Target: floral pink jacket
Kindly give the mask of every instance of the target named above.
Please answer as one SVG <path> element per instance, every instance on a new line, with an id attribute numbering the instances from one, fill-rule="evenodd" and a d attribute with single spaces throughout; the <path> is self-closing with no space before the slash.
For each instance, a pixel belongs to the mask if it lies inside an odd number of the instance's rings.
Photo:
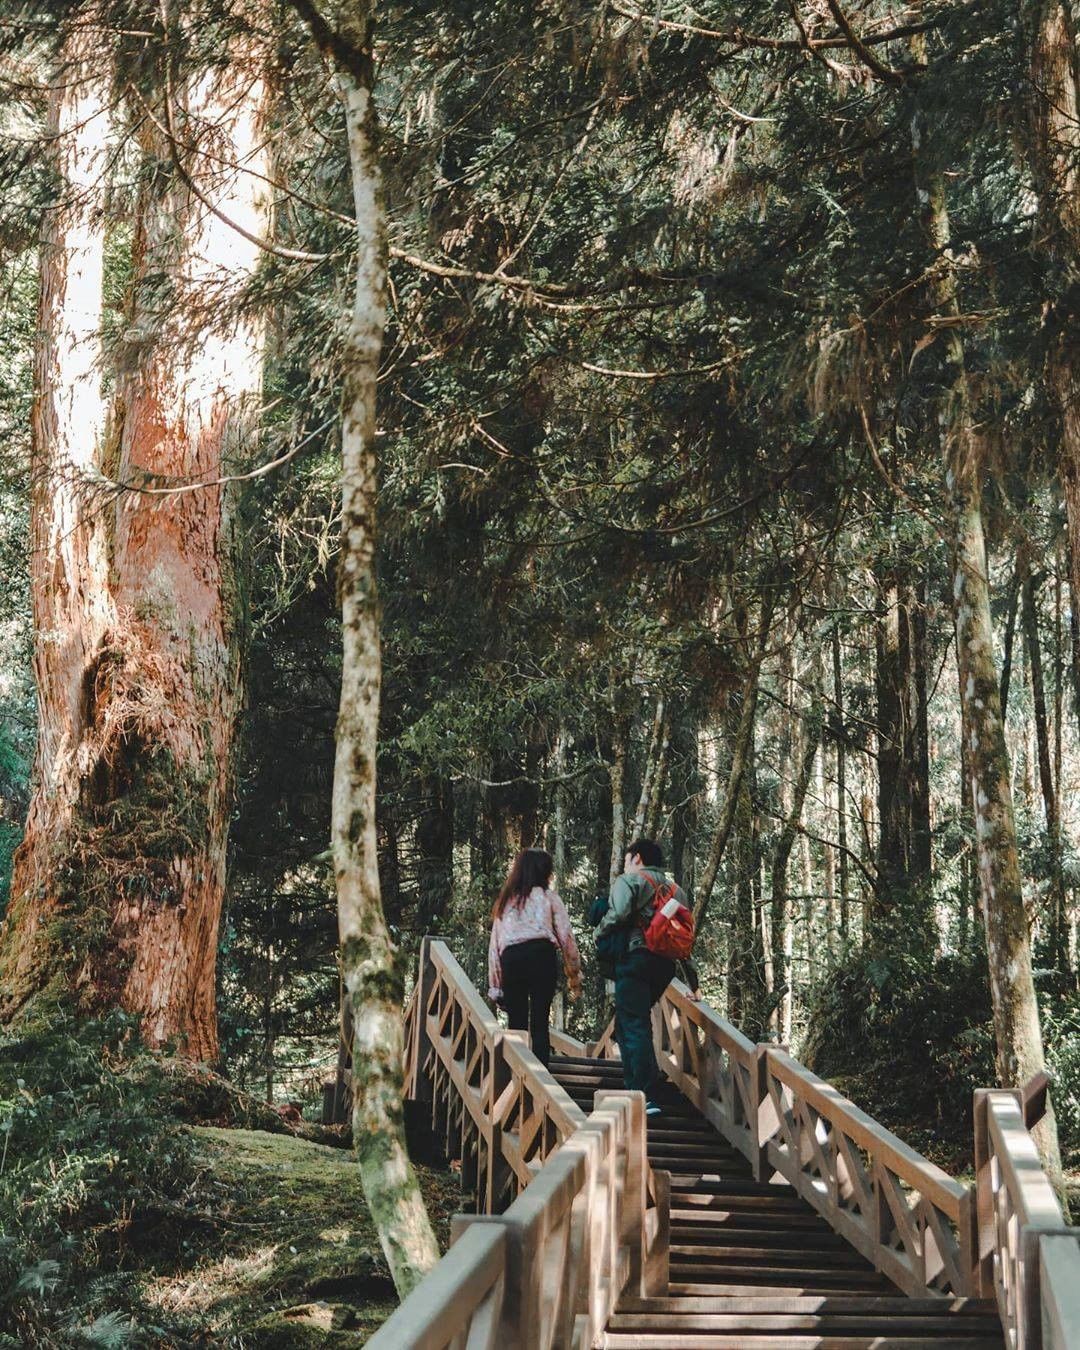
<path id="1" fill-rule="evenodd" d="M 496 1000 L 502 997 L 502 975 L 501 954 L 507 947 L 530 940 L 547 939 L 561 950 L 567 982 L 571 989 L 580 988 L 581 972 L 580 956 L 565 906 L 557 893 L 536 886 L 528 896 L 508 903 L 501 916 L 493 922 L 489 950 L 488 970 L 489 978 L 489 998 Z"/>

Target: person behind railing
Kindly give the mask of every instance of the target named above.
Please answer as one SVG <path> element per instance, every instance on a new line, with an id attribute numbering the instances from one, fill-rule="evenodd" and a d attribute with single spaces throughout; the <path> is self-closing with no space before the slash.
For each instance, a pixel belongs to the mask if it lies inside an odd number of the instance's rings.
<path id="1" fill-rule="evenodd" d="M 560 951 L 571 1000 L 576 1001 L 581 995 L 581 960 L 565 906 L 553 888 L 554 862 L 548 851 L 532 848 L 517 854 L 493 909 L 489 956 L 489 999 L 507 1012 L 510 1029 L 530 1030 L 532 1050 L 546 1067 L 550 1060 L 549 1014 L 556 987 Z"/>
<path id="2" fill-rule="evenodd" d="M 613 962 L 615 987 L 615 1038 L 620 1050 L 625 1087 L 646 1094 L 646 1115 L 659 1115 L 662 1109 L 657 1098 L 662 1079 L 657 1063 L 652 1037 L 651 1010 L 677 973 L 677 962 L 647 949 L 642 929 L 643 918 L 651 908 L 658 887 L 671 886 L 663 870 L 663 851 L 654 840 L 639 839 L 630 844 L 624 857 L 624 873 L 614 881 L 606 910 L 595 901 L 589 917 L 596 916 L 594 934 L 599 957 Z M 698 976 L 688 959 L 680 963 L 685 970 L 691 998 L 698 999 Z M 673 887 L 673 895 L 684 905 L 687 898 L 678 886 Z"/>

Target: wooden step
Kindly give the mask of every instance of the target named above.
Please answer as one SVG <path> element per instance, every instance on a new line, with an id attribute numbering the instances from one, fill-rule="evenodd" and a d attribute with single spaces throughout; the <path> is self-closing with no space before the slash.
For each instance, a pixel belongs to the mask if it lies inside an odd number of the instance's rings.
<path id="1" fill-rule="evenodd" d="M 708 1141 L 727 1149 L 732 1149 L 728 1142 L 704 1120 L 677 1120 L 662 1116 L 647 1118 L 647 1131 L 649 1142 L 676 1143 Z"/>
<path id="2" fill-rule="evenodd" d="M 713 1260 L 678 1260 L 673 1253 L 670 1265 L 670 1283 L 691 1283 L 711 1285 L 770 1286 L 825 1292 L 835 1288 L 850 1291 L 865 1289 L 885 1293 L 890 1287 L 882 1276 L 871 1269 L 809 1265 L 801 1267 L 771 1262 L 764 1258 L 740 1261 L 733 1259 L 720 1264 Z"/>
<path id="3" fill-rule="evenodd" d="M 749 1178 L 708 1179 L 703 1177 L 684 1185 L 671 1185 L 672 1204 L 676 1199 L 700 1197 L 738 1197 L 741 1202 L 766 1201 L 774 1205 L 784 1204 L 807 1212 L 812 1212 L 803 1200 L 788 1186 L 779 1187 L 753 1181 Z"/>
<path id="4" fill-rule="evenodd" d="M 733 1246 L 745 1244 L 764 1248 L 781 1241 L 784 1246 L 791 1247 L 793 1236 L 789 1230 L 783 1227 L 770 1228 L 733 1225 L 725 1223 L 708 1225 L 699 1223 L 688 1224 L 672 1220 L 671 1241 L 680 1245 L 719 1246 L 728 1245 Z M 847 1253 L 852 1251 L 843 1238 L 826 1227 L 823 1232 L 817 1232 L 810 1236 L 800 1232 L 799 1237 L 810 1242 L 815 1250 L 834 1249 Z"/>
<path id="5" fill-rule="evenodd" d="M 680 1185 L 688 1177 L 714 1177 L 718 1179 L 732 1180 L 749 1179 L 751 1175 L 749 1167 L 739 1159 L 735 1159 L 728 1156 L 707 1153 L 687 1154 L 677 1150 L 675 1145 L 647 1149 L 648 1157 L 653 1167 L 668 1171 L 678 1177 Z"/>
<path id="6" fill-rule="evenodd" d="M 812 1331 L 800 1334 L 737 1332 L 676 1332 L 663 1330 L 658 1332 L 650 1331 L 605 1332 L 602 1344 L 609 1350 L 953 1350 L 1002 1350 L 1003 1336 L 923 1335 L 895 1334 L 847 1335 L 820 1334 Z"/>
<path id="7" fill-rule="evenodd" d="M 731 1232 L 719 1236 L 715 1243 L 696 1239 L 691 1243 L 672 1241 L 670 1249 L 671 1264 L 707 1261 L 725 1267 L 730 1263 L 746 1264 L 757 1263 L 771 1267 L 808 1271 L 864 1270 L 877 1275 L 858 1253 L 849 1247 L 823 1252 L 815 1241 L 812 1254 L 802 1247 L 766 1243 L 758 1245 L 737 1241 L 738 1233 Z"/>
<path id="8" fill-rule="evenodd" d="M 607 1329 L 612 1332 L 718 1332 L 747 1335 L 814 1332 L 820 1335 L 890 1335 L 962 1337 L 1001 1337 L 997 1318 L 898 1313 L 872 1314 L 863 1312 L 844 1314 L 735 1312 L 715 1313 L 619 1313 L 610 1318 Z"/>
<path id="9" fill-rule="evenodd" d="M 792 1296 L 758 1292 L 754 1296 L 704 1295 L 624 1296 L 619 1305 L 618 1312 L 716 1312 L 789 1314 L 804 1313 L 847 1315 L 862 1313 L 877 1316 L 893 1313 L 906 1316 L 915 1315 L 997 1318 L 997 1309 L 994 1300 L 965 1298 L 911 1298 L 898 1294 L 891 1296 Z"/>
<path id="10" fill-rule="evenodd" d="M 689 1135 L 680 1135 L 676 1132 L 668 1130 L 647 1134 L 648 1144 L 652 1148 L 686 1158 L 702 1157 L 707 1161 L 717 1157 L 724 1157 L 743 1166 L 747 1165 L 743 1156 L 723 1140 L 715 1136 Z"/>
<path id="11" fill-rule="evenodd" d="M 672 1206 L 670 1213 L 671 1224 L 697 1227 L 782 1229 L 786 1231 L 797 1230 L 813 1239 L 820 1235 L 836 1236 L 825 1221 L 811 1211 L 803 1213 L 782 1209 L 773 1210 L 760 1207 L 743 1209 L 733 1206 Z"/>
<path id="12" fill-rule="evenodd" d="M 812 1298 L 819 1300 L 840 1297 L 897 1297 L 896 1287 L 883 1280 L 880 1286 L 867 1289 L 865 1285 L 847 1286 L 842 1284 L 822 1285 L 812 1281 L 799 1279 L 796 1272 L 785 1271 L 782 1278 L 772 1281 L 753 1281 L 741 1284 L 736 1281 L 705 1281 L 672 1276 L 668 1289 L 669 1295 L 678 1299 L 700 1297 L 724 1301 L 733 1298 Z"/>

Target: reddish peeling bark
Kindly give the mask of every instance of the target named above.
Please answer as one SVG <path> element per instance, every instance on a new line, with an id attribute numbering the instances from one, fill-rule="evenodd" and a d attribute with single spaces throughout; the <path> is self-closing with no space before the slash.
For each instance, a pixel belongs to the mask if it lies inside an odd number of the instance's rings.
<path id="1" fill-rule="evenodd" d="M 15 856 L 10 903 L 0 941 L 0 1013 L 20 1006 L 55 975 L 55 962 L 41 959 L 56 901 L 56 861 L 51 844 L 68 836 L 86 761 L 84 675 L 115 617 L 108 589 L 108 535 L 102 500 L 87 483 L 100 466 L 105 418 L 99 363 L 105 233 L 104 188 L 111 69 L 107 53 L 99 50 L 90 24 L 74 25 L 60 48 L 49 98 L 47 128 L 56 191 L 50 210 L 44 213 L 41 240 L 39 313 L 31 435 L 31 571 L 39 725 L 35 778 L 25 837 Z"/>
<path id="2" fill-rule="evenodd" d="M 232 563 L 232 520 L 227 490 L 221 483 L 254 424 L 261 381 L 262 323 L 232 309 L 258 263 L 269 220 L 263 128 L 266 94 L 257 50 L 230 50 L 231 60 L 174 93 L 178 151 L 163 136 L 143 148 L 149 159 L 169 160 L 148 174 L 136 233 L 134 295 L 113 423 L 83 467 L 112 474 L 121 486 L 106 503 L 99 491 L 90 510 L 84 478 L 66 473 L 67 441 L 86 432 L 39 416 L 34 430 L 40 484 L 35 496 L 35 539 L 44 543 L 33 572 L 41 726 L 37 787 L 13 882 L 13 908 L 0 947 L 0 966 L 16 976 L 6 1002 L 9 1015 L 48 984 L 92 1007 L 122 1006 L 139 1014 L 151 1045 L 175 1038 L 193 1058 L 216 1056 L 215 963 L 230 808 L 232 740 L 241 698 L 239 619 Z M 72 587 L 66 551 L 95 560 Z M 97 373 L 74 371 L 75 388 L 97 387 Z M 39 365 L 39 399 L 49 407 L 50 378 Z M 43 304 L 43 331 L 60 323 Z M 44 265 L 43 297 L 56 292 Z M 81 515 L 65 501 L 65 476 Z M 100 273 L 93 293 L 100 318 Z M 54 252 L 72 254 L 61 239 Z"/>

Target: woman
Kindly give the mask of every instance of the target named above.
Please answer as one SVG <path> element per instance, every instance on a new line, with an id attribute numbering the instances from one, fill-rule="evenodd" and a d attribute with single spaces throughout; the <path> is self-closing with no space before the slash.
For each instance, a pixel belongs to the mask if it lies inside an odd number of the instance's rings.
<path id="1" fill-rule="evenodd" d="M 516 857 L 494 907 L 489 953 L 489 999 L 505 1008 L 511 1029 L 529 1029 L 533 1051 L 546 1067 L 550 1060 L 549 1013 L 558 975 L 557 951 L 561 953 L 571 1000 L 577 1000 L 581 991 L 580 957 L 566 909 L 552 887 L 554 868 L 552 855 L 541 849 L 526 849 Z"/>

